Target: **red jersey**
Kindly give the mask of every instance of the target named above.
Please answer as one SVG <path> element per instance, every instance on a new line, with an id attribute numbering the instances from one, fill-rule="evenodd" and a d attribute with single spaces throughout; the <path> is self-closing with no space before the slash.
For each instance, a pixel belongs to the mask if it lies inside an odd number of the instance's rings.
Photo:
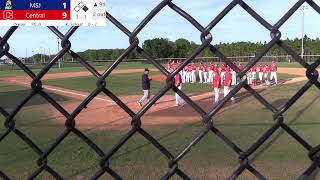
<path id="1" fill-rule="evenodd" d="M 166 64 L 166 69 L 169 70 L 170 70 L 171 66 L 170 64 Z"/>
<path id="2" fill-rule="evenodd" d="M 191 72 L 191 68 L 192 70 L 191 66 L 188 66 L 187 71 L 187 72 Z"/>
<path id="3" fill-rule="evenodd" d="M 263 72 L 264 70 L 264 66 L 260 65 L 259 68 L 259 72 Z"/>
<path id="4" fill-rule="evenodd" d="M 269 73 L 270 70 L 268 66 L 265 66 L 264 69 L 263 73 L 264 72 L 265 73 Z"/>
<path id="5" fill-rule="evenodd" d="M 213 68 L 214 72 L 216 72 L 218 71 L 218 65 L 216 64 L 214 64 L 214 70 Z"/>
<path id="6" fill-rule="evenodd" d="M 203 71 L 203 66 L 201 64 L 199 67 L 199 71 Z"/>
<path id="7" fill-rule="evenodd" d="M 207 68 L 206 65 L 204 65 L 202 70 L 204 71 L 202 72 L 207 72 Z"/>
<path id="8" fill-rule="evenodd" d="M 272 72 L 276 72 L 277 70 L 277 66 L 274 64 L 273 63 L 270 67 L 270 71 Z"/>
<path id="9" fill-rule="evenodd" d="M 255 65 L 251 68 L 252 72 L 256 72 L 257 71 L 257 67 Z"/>
<path id="10" fill-rule="evenodd" d="M 238 69 L 243 70 L 244 69 L 242 65 L 243 64 L 239 64 L 237 65 Z"/>
<path id="11" fill-rule="evenodd" d="M 191 66 L 191 70 L 194 71 L 196 70 L 196 66 L 192 65 L 194 66 Z"/>
<path id="12" fill-rule="evenodd" d="M 175 86 L 178 87 L 181 85 L 182 81 L 182 79 L 180 73 L 177 73 L 174 78 L 175 80 Z"/>
<path id="13" fill-rule="evenodd" d="M 221 68 L 221 72 L 225 72 L 226 70 L 226 69 L 225 65 L 222 65 Z"/>
<path id="14" fill-rule="evenodd" d="M 215 88 L 220 88 L 221 85 L 220 80 L 220 74 L 218 73 L 216 73 L 213 79 L 213 82 L 212 87 Z"/>
<path id="15" fill-rule="evenodd" d="M 214 66 L 212 65 L 210 65 L 209 69 L 210 71 L 214 71 Z"/>
<path id="16" fill-rule="evenodd" d="M 186 72 L 187 72 L 188 68 L 188 66 L 186 66 L 182 69 Z"/>
<path id="17" fill-rule="evenodd" d="M 232 78 L 232 73 L 231 75 L 230 71 L 227 71 L 225 75 L 224 86 L 226 87 L 230 87 L 231 86 Z"/>
<path id="18" fill-rule="evenodd" d="M 171 66 L 171 69 L 172 71 L 176 69 L 177 66 L 174 62 Z"/>
<path id="19" fill-rule="evenodd" d="M 226 71 L 229 71 L 230 73 L 231 70 L 230 66 L 226 66 Z"/>

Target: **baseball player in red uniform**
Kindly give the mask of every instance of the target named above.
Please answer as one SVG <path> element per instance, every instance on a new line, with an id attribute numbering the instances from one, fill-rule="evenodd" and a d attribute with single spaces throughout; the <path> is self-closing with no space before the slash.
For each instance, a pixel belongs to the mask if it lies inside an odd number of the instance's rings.
<path id="1" fill-rule="evenodd" d="M 225 97 L 230 93 L 231 89 L 232 77 L 232 73 L 231 75 L 230 69 L 226 69 L 225 77 L 224 82 L 224 97 Z M 234 102 L 234 97 L 231 98 L 232 102 Z"/>
<path id="2" fill-rule="evenodd" d="M 251 85 L 252 83 L 252 69 L 250 68 L 247 72 L 247 81 L 248 85 Z"/>
<path id="3" fill-rule="evenodd" d="M 208 68 L 206 64 L 204 64 L 203 68 L 204 82 L 204 83 L 208 83 Z"/>
<path id="4" fill-rule="evenodd" d="M 188 66 L 186 66 L 183 68 L 182 75 L 182 82 L 185 83 L 186 83 L 186 78 Z"/>
<path id="5" fill-rule="evenodd" d="M 256 74 L 257 68 L 255 65 L 251 68 L 252 82 L 253 86 L 254 86 L 258 85 L 256 83 Z"/>
<path id="6" fill-rule="evenodd" d="M 264 67 L 260 62 L 258 69 L 257 69 L 259 73 L 259 77 L 260 85 L 262 85 L 263 81 Z"/>
<path id="7" fill-rule="evenodd" d="M 208 67 L 209 71 L 207 72 L 209 72 L 208 79 L 209 79 L 208 83 L 212 83 L 213 79 L 214 70 L 214 66 L 210 61 L 210 66 Z"/>
<path id="8" fill-rule="evenodd" d="M 237 66 L 240 71 L 242 71 L 244 69 L 243 65 L 239 62 Z M 240 80 L 241 82 L 241 79 L 239 77 L 237 80 L 237 85 Z"/>
<path id="9" fill-rule="evenodd" d="M 196 69 L 197 69 L 194 63 L 192 63 L 191 66 L 191 83 L 195 83 L 196 81 Z"/>
<path id="10" fill-rule="evenodd" d="M 175 81 L 174 82 L 175 87 L 177 87 L 180 91 L 182 88 L 182 79 L 180 74 L 178 73 L 177 73 L 174 78 Z M 175 94 L 176 102 L 175 106 L 180 106 L 184 104 L 184 102 L 182 98 L 176 93 Z"/>
<path id="11" fill-rule="evenodd" d="M 191 80 L 191 66 L 192 65 L 188 64 L 186 70 L 186 83 L 189 83 Z"/>
<path id="12" fill-rule="evenodd" d="M 170 68 L 171 70 L 171 62 L 169 61 L 166 65 L 166 70 L 169 72 L 171 72 Z"/>
<path id="13" fill-rule="evenodd" d="M 270 84 L 268 76 L 270 71 L 269 65 L 267 63 L 264 68 L 264 72 L 263 70 L 264 74 L 265 83 L 268 87 Z"/>
<path id="14" fill-rule="evenodd" d="M 215 96 L 215 103 L 216 105 L 219 101 L 219 97 L 220 95 L 219 92 L 220 94 L 221 81 L 220 83 L 221 79 L 220 74 L 218 69 L 215 73 L 215 75 L 213 81 L 212 86 L 214 90 Z"/>
<path id="15" fill-rule="evenodd" d="M 270 80 L 273 80 L 274 79 L 276 86 L 277 84 L 277 67 L 275 61 L 272 61 L 272 64 L 270 66 Z"/>
<path id="16" fill-rule="evenodd" d="M 232 86 L 235 86 L 237 84 L 236 75 L 236 70 L 235 72 L 232 68 L 231 70 L 232 76 Z M 235 65 L 237 64 L 235 63 L 234 63 Z"/>
<path id="17" fill-rule="evenodd" d="M 239 62 L 237 66 L 239 68 L 237 69 L 243 70 L 244 69 L 243 65 Z"/>
<path id="18" fill-rule="evenodd" d="M 201 62 L 198 69 L 199 79 L 200 83 L 203 83 L 203 65 Z"/>
<path id="19" fill-rule="evenodd" d="M 226 69 L 226 65 L 224 63 L 221 65 L 220 72 L 221 79 L 221 83 L 222 85 L 225 77 Z"/>

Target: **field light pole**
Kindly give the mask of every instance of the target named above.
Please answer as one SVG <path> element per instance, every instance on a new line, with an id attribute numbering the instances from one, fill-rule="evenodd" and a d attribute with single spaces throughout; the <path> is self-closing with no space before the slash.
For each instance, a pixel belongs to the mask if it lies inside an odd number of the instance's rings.
<path id="1" fill-rule="evenodd" d="M 301 47 L 301 57 L 303 60 L 304 54 L 304 38 L 305 34 L 304 33 L 304 28 L 305 22 L 304 24 L 305 9 L 308 9 L 306 5 L 305 7 L 304 4 L 301 8 L 302 12 L 302 32 Z"/>
<path id="2" fill-rule="evenodd" d="M 58 54 L 60 50 L 60 39 L 61 38 L 57 37 L 58 48 L 57 51 L 58 49 L 57 54 Z M 58 63 L 58 67 L 60 70 L 61 66 L 61 58 L 59 58 Z M 57 25 L 57 29 L 58 31 L 58 27 Z"/>
<path id="3" fill-rule="evenodd" d="M 44 47 L 40 46 L 40 59 L 41 63 L 43 63 L 42 56 L 42 48 Z"/>

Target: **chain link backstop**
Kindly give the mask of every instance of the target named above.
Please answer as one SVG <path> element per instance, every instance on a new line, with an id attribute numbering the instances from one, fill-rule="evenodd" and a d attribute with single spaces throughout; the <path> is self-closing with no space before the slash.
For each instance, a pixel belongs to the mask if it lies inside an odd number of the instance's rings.
<path id="1" fill-rule="evenodd" d="M 0 38 L 0 57 L 6 56 L 19 66 L 25 73 L 33 79 L 30 83 L 31 88 L 26 97 L 16 105 L 12 112 L 7 112 L 4 108 L 0 107 L 0 112 L 5 118 L 4 126 L 6 131 L 0 135 L 0 143 L 10 134 L 14 134 L 25 142 L 39 157 L 37 161 L 38 169 L 27 178 L 32 179 L 37 177 L 41 172 L 45 171 L 51 174 L 55 179 L 63 179 L 63 177 L 53 169 L 47 159 L 57 147 L 61 143 L 72 133 L 78 137 L 91 147 L 100 157 L 100 170 L 96 172 L 92 179 L 97 179 L 105 173 L 109 174 L 116 179 L 121 179 L 121 173 L 114 171 L 109 164 L 110 159 L 134 134 L 139 133 L 165 156 L 168 158 L 168 170 L 160 179 L 168 179 L 174 175 L 177 175 L 184 179 L 192 179 L 188 175 L 188 173 L 181 170 L 178 165 L 180 160 L 205 136 L 209 133 L 213 133 L 219 138 L 238 155 L 240 164 L 228 178 L 235 179 L 245 171 L 246 169 L 259 179 L 265 179 L 267 178 L 250 163 L 249 158 L 276 130 L 281 128 L 305 148 L 309 153 L 309 158 L 312 163 L 301 175 L 298 179 L 305 179 L 316 169 L 320 166 L 320 145 L 313 147 L 286 124 L 284 113 L 313 85 L 320 89 L 320 83 L 318 80 L 318 73 L 316 69 L 320 63 L 320 58 L 310 65 L 306 62 L 288 46 L 281 39 L 281 33 L 279 29 L 299 8 L 304 3 L 308 3 L 316 12 L 320 13 L 320 6 L 311 0 L 299 0 L 290 9 L 276 24 L 272 25 L 269 23 L 242 0 L 233 0 L 205 27 L 203 26 L 189 14 L 179 7 L 171 0 L 164 0 L 155 7 L 135 29 L 131 32 L 116 19 L 112 15 L 107 12 L 107 19 L 128 37 L 130 45 L 124 52 L 105 72 L 101 74 L 92 66 L 87 61 L 71 50 L 71 46 L 70 37 L 76 32 L 79 27 L 72 27 L 64 34 L 54 27 L 48 27 L 61 41 L 62 49 L 40 72 L 36 74 L 9 52 L 10 46 L 7 42 L 19 27 L 10 27 L 6 33 Z M 171 73 L 167 72 L 163 66 L 140 47 L 138 36 L 142 29 L 166 6 L 170 8 L 198 29 L 202 44 L 175 70 Z M 175 74 L 182 70 L 184 66 L 193 61 L 205 48 L 208 48 L 217 56 L 234 70 L 242 81 L 217 105 L 208 112 L 206 112 L 181 91 L 175 87 L 173 81 Z M 176 92 L 202 117 L 203 127 L 190 144 L 186 147 L 176 156 L 171 153 L 150 134 L 145 131 L 143 125 L 140 120 L 143 115 L 170 89 Z M 273 106 L 246 83 L 245 75 L 248 70 L 255 64 L 275 45 L 278 45 L 296 61 L 300 63 L 306 70 L 306 76 L 309 80 L 288 101 L 279 108 Z M 271 33 L 271 41 L 266 44 L 250 61 L 245 68 L 241 71 L 227 57 L 211 44 L 213 37 L 209 32 L 236 6 L 240 6 L 259 23 Z M 215 125 L 214 120 L 216 115 L 228 100 L 238 92 L 242 88 L 246 89 L 249 93 L 264 105 L 269 111 L 273 113 L 273 125 L 255 142 L 246 150 L 242 149 L 222 133 Z M 115 95 L 108 88 L 108 84 L 106 80 L 110 74 L 126 57 L 131 51 L 136 51 L 142 55 L 162 73 L 166 76 L 166 84 L 139 112 L 135 113 Z M 103 150 L 77 128 L 75 119 L 79 114 L 99 93 L 104 93 L 109 97 L 132 118 L 131 125 L 131 129 L 109 150 Z M 59 103 L 43 90 L 41 80 L 64 54 L 69 54 L 78 62 L 96 77 L 96 88 L 70 115 Z M 15 126 L 15 117 L 22 107 L 36 95 L 40 95 L 59 111 L 65 118 L 65 130 L 47 147 L 43 149 L 39 148 L 34 141 Z M 5 173 L 0 170 L 0 176 L 4 179 L 11 179 Z"/>

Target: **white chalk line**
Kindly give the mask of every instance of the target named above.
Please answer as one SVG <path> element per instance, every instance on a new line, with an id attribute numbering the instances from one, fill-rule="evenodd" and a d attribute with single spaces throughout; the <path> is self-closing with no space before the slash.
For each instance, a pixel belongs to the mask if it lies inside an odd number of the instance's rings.
<path id="1" fill-rule="evenodd" d="M 77 93 L 75 92 L 64 90 L 54 88 L 46 86 L 43 86 L 43 88 L 54 92 L 62 92 L 62 93 L 74 95 L 84 97 L 88 97 L 88 94 Z M 94 99 L 103 101 L 108 102 L 114 104 L 116 104 L 113 101 L 106 99 L 98 97 L 95 97 Z M 15 82 L 20 84 L 29 85 L 28 83 L 23 82 L 15 80 L 10 80 L 11 82 Z"/>

